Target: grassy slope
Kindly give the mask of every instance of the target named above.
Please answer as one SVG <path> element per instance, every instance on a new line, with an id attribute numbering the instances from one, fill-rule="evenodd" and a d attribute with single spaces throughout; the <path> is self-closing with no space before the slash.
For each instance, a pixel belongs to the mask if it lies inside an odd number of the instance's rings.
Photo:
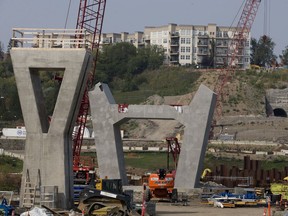
<path id="1" fill-rule="evenodd" d="M 112 91 L 116 101 L 118 103 L 138 104 L 143 102 L 150 96 L 156 94 L 162 96 L 173 96 L 182 95 L 195 92 L 198 88 L 200 84 L 204 84 L 212 90 L 214 90 L 219 74 L 226 73 L 223 71 L 202 71 L 181 67 L 162 67 L 161 69 L 153 71 L 147 71 L 135 77 L 133 82 L 138 83 L 139 90 L 130 92 Z M 265 89 L 274 88 L 278 88 L 282 89 L 288 87 L 288 70 L 266 71 L 249 71 L 237 71 L 229 76 L 222 92 L 223 99 L 221 101 L 223 109 L 222 114 L 224 115 L 247 115 L 252 114 L 256 115 L 260 114 L 265 115 L 264 103 Z"/>
<path id="2" fill-rule="evenodd" d="M 19 159 L 8 156 L 5 156 L 1 155 L 0 158 L 0 191 L 11 191 L 9 190 L 17 191 L 20 189 L 21 175 L 17 174 L 9 174 L 12 173 L 18 173 L 22 172 L 23 166 L 23 161 L 22 161 Z"/>

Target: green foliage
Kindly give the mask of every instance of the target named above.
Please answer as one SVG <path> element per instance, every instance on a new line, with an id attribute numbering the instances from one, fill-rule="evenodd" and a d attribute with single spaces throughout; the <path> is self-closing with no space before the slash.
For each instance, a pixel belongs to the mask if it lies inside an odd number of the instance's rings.
<path id="1" fill-rule="evenodd" d="M 281 60 L 281 63 L 284 65 L 288 65 L 288 47 L 287 45 L 283 51 L 282 49 L 282 55 L 279 56 Z"/>
<path id="2" fill-rule="evenodd" d="M 204 168 L 208 168 L 212 169 L 218 166 L 225 164 L 228 168 L 232 168 L 232 166 L 236 166 L 240 168 L 243 167 L 243 161 L 239 159 L 232 158 L 220 156 L 215 155 L 210 153 L 206 153 L 206 155 L 204 161 Z"/>
<path id="3" fill-rule="evenodd" d="M 21 173 L 23 169 L 23 161 L 17 158 L 11 157 L 10 156 L 0 155 L 0 191 L 19 191 L 21 182 Z"/>
<path id="4" fill-rule="evenodd" d="M 147 81 L 148 79 L 148 83 L 146 83 L 142 86 L 147 88 L 147 85 L 149 85 L 149 89 L 153 90 L 155 93 L 161 96 L 175 95 L 179 95 L 187 93 L 192 89 L 195 83 L 200 76 L 200 72 L 187 71 L 185 68 L 179 67 L 162 67 L 161 69 L 152 71 L 148 71 L 139 76 L 147 77 L 146 78 Z M 141 85 L 140 88 L 141 90 Z"/>
<path id="5" fill-rule="evenodd" d="M 273 50 L 275 46 L 275 44 L 270 37 L 264 35 L 257 41 L 255 38 L 251 39 L 251 64 L 253 64 L 258 65 L 262 67 L 271 66 L 272 62 L 275 61 L 276 57 L 273 53 Z"/>
<path id="6" fill-rule="evenodd" d="M 0 63 L 4 58 L 4 48 L 2 47 L 4 47 L 2 42 L 0 40 Z"/>
<path id="7" fill-rule="evenodd" d="M 261 168 L 263 168 L 265 170 L 269 170 L 276 169 L 280 170 L 285 168 L 286 166 L 287 168 L 287 164 L 288 162 L 287 157 L 283 156 L 277 156 L 277 157 L 272 160 L 273 161 L 269 160 L 265 160 L 261 161 Z"/>
<path id="8" fill-rule="evenodd" d="M 124 43 L 120 43 L 109 45 L 104 47 L 99 54 L 97 65 L 96 74 L 96 78 L 95 82 L 101 82 L 108 83 L 110 87 L 115 90 L 128 91 L 138 90 L 137 86 L 140 82 L 137 83 L 132 79 L 135 75 L 140 74 L 147 69 L 154 70 L 160 67 L 163 63 L 164 57 L 164 53 L 162 49 L 156 46 L 151 46 L 143 48 L 136 49 L 134 45 L 130 43 L 126 43 L 122 42 Z"/>
<path id="9" fill-rule="evenodd" d="M 56 76 L 61 77 L 63 76 L 63 71 L 40 71 L 39 74 L 43 95 L 45 101 L 45 105 L 47 113 L 47 115 L 52 115 L 54 110 L 60 87 L 60 83 L 56 81 L 55 81 L 54 77 Z"/>
<path id="10" fill-rule="evenodd" d="M 161 96 L 169 96 L 186 94 L 192 91 L 195 86 L 196 81 L 197 81 L 201 74 L 198 72 L 187 70 L 183 67 L 173 67 L 163 66 L 157 70 L 147 70 L 140 74 L 135 76 L 130 80 L 131 84 L 137 85 L 137 91 L 127 91 L 125 92 L 112 88 L 112 91 L 117 103 L 121 103 L 138 104 L 146 100 L 150 96 L 157 94 Z M 122 88 L 123 82 L 121 79 L 115 79 L 112 86 L 114 87 L 117 86 Z"/>
<path id="11" fill-rule="evenodd" d="M 20 103 L 16 86 L 16 84 L 14 76 L 6 78 L 0 78 L 0 101 L 1 99 L 0 108 L 0 114 L 1 120 L 15 120 L 20 118 L 21 120 L 22 116 L 22 112 L 20 107 Z"/>
<path id="12" fill-rule="evenodd" d="M 157 170 L 160 168 L 167 168 L 167 153 L 163 153 L 159 152 L 161 153 L 125 153 L 125 161 L 126 167 L 131 166 L 129 167 L 140 168 L 152 171 Z M 170 162 L 170 166 L 172 167 L 172 159 Z"/>
<path id="13" fill-rule="evenodd" d="M 22 171 L 23 165 L 23 161 L 17 158 L 12 157 L 3 155 L 0 155 L 0 172 L 3 173 L 18 173 Z"/>

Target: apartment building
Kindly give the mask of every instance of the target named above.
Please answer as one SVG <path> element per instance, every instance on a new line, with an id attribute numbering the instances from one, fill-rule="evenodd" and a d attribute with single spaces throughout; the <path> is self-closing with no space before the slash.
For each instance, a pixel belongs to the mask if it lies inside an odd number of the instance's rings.
<path id="1" fill-rule="evenodd" d="M 140 48 L 145 46 L 144 35 L 144 33 L 142 32 L 136 32 L 132 34 L 127 32 L 122 32 L 120 33 L 105 33 L 101 35 L 101 38 L 100 45 L 111 44 L 113 44 L 121 42 L 128 42 L 133 44 L 136 48 Z"/>
<path id="2" fill-rule="evenodd" d="M 207 26 L 201 25 L 185 25 L 169 24 L 164 26 L 152 27 L 145 27 L 144 32 L 136 32 L 133 34 L 125 33 L 117 34 L 114 33 L 110 34 L 103 34 L 102 41 L 106 41 L 110 43 L 116 43 L 120 41 L 132 42 L 137 47 L 142 47 L 148 45 L 155 45 L 163 47 L 165 54 L 165 64 L 174 65 L 197 65 L 201 67 L 217 67 L 221 68 L 230 63 L 230 57 L 235 48 L 232 44 L 232 37 L 237 28 L 234 28 L 218 26 L 215 24 L 208 24 Z M 238 47 L 237 57 L 232 64 L 236 65 L 240 68 L 248 68 L 250 64 L 250 42 L 251 36 L 249 31 L 245 36 L 246 41 Z M 118 39 L 116 41 L 116 35 Z"/>

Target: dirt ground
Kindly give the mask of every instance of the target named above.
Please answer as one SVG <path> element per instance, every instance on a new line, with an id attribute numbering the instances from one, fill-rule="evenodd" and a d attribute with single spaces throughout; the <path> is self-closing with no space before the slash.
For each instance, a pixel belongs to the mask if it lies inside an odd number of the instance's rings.
<path id="1" fill-rule="evenodd" d="M 226 208 L 222 208 L 224 209 L 214 207 L 212 206 L 208 206 L 199 202 L 196 201 L 192 202 L 194 201 L 190 202 L 188 206 L 179 205 L 175 205 L 168 203 L 157 203 L 156 208 L 156 216 L 165 216 L 169 215 L 182 216 L 207 216 L 211 215 L 216 216 L 232 216 L 230 215 L 237 216 L 244 216 L 242 215 L 249 216 L 262 216 L 264 212 L 264 207 L 248 207 Z M 271 214 L 272 216 L 273 207 L 271 210 Z M 265 214 L 268 215 L 268 212 Z"/>

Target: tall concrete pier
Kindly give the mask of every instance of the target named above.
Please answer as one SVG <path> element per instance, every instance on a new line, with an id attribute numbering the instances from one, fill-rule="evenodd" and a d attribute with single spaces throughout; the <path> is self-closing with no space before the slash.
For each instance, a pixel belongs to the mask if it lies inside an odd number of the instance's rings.
<path id="1" fill-rule="evenodd" d="M 53 47 L 50 40 L 44 40 L 47 35 L 42 35 L 43 38 L 37 43 L 37 47 L 15 47 L 11 49 L 11 54 L 18 91 L 27 134 L 26 138 L 23 174 L 21 188 L 21 201 L 20 205 L 23 205 L 23 201 L 25 182 L 28 177 L 26 173 L 29 173 L 31 183 L 37 183 L 37 187 L 44 186 L 58 186 L 58 194 L 57 207 L 65 209 L 70 209 L 73 205 L 73 178 L 72 165 L 73 161 L 72 152 L 72 135 L 74 124 L 76 120 L 86 84 L 88 71 L 91 64 L 91 53 L 84 48 L 81 48 L 71 45 L 72 39 L 65 40 L 71 44 L 66 48 L 61 44 Z M 41 87 L 41 81 L 39 75 L 39 71 L 61 71 L 64 73 L 61 85 L 51 121 L 49 124 L 45 107 L 45 103 Z"/>
<path id="2" fill-rule="evenodd" d="M 184 138 L 178 164 L 175 183 L 176 188 L 191 189 L 197 187 L 201 176 L 203 162 L 207 146 L 209 133 L 216 101 L 216 94 L 202 84 L 191 102 L 188 106 L 182 106 L 177 108 L 167 105 L 131 105 L 126 109 L 120 110 L 114 99 L 109 87 L 105 84 L 98 83 L 93 91 L 89 93 L 90 104 L 93 121 L 93 126 L 99 169 L 100 178 L 108 177 L 109 178 L 122 178 L 124 186 L 127 182 L 125 167 L 122 140 L 120 134 L 120 125 L 130 119 L 158 119 L 177 120 L 185 126 Z"/>

